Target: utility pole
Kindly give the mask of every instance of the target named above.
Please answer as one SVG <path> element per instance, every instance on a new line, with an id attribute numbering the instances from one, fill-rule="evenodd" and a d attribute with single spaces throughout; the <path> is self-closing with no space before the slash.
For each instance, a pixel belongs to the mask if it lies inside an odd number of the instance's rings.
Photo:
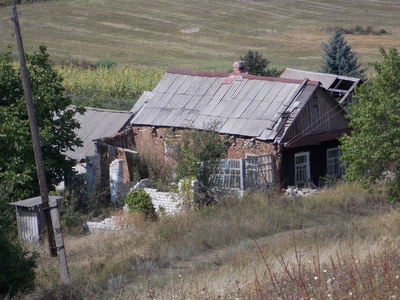
<path id="1" fill-rule="evenodd" d="M 36 116 L 33 103 L 31 90 L 25 58 L 17 11 L 15 4 L 12 9 L 13 15 L 12 20 L 14 24 L 15 32 L 17 43 L 21 74 L 27 107 L 30 126 L 32 136 L 32 140 L 39 183 L 43 210 L 46 222 L 48 242 L 49 244 L 50 254 L 53 258 L 57 256 L 57 251 L 60 251 L 60 245 L 56 245 L 55 234 L 55 230 L 53 227 L 49 203 L 48 190 L 46 181 L 44 164 L 42 156 L 39 133 Z M 69 284 L 69 277 L 66 256 L 62 259 L 60 259 L 60 271 L 62 283 Z M 56 229 L 58 234 L 62 237 L 60 225 Z M 62 249 L 64 249 L 63 242 L 62 244 Z M 63 252 L 65 256 L 65 251 L 63 251 Z"/>

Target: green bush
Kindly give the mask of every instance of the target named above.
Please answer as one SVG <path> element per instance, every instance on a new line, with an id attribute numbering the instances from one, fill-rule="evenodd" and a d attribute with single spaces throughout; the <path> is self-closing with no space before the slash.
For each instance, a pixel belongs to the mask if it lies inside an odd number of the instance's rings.
<path id="1" fill-rule="evenodd" d="M 93 64 L 90 65 L 94 67 L 106 68 L 110 68 L 115 66 L 116 64 L 115 62 L 107 59 L 101 59 L 103 60 L 99 60 Z"/>
<path id="2" fill-rule="evenodd" d="M 20 244 L 11 242 L 2 229 L 0 227 L 0 296 L 11 296 L 19 292 L 22 292 L 28 289 L 33 289 L 35 284 L 35 277 L 36 257 L 36 253 L 31 253 L 23 249 Z"/>
<path id="3" fill-rule="evenodd" d="M 127 194 L 124 199 L 124 202 L 128 205 L 129 211 L 141 213 L 145 214 L 148 217 L 153 217 L 156 215 L 155 208 L 152 202 L 150 195 L 149 195 L 142 189 L 135 189 Z"/>

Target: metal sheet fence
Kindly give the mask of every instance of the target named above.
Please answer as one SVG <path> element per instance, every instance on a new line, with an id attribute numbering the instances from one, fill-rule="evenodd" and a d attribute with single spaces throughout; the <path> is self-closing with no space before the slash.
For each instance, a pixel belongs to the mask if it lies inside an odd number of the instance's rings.
<path id="1" fill-rule="evenodd" d="M 221 160 L 219 170 L 214 176 L 216 183 L 223 188 L 236 189 L 244 190 L 274 185 L 274 170 L 273 157 L 272 153 L 267 155 L 249 157 L 245 159 L 229 159 Z"/>

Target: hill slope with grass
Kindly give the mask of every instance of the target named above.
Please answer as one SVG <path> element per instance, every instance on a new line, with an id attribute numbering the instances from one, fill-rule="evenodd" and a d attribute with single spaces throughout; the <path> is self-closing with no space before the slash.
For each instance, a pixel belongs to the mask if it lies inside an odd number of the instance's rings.
<path id="1" fill-rule="evenodd" d="M 59 62 L 63 61 L 94 62 L 104 60 L 112 61 L 118 64 L 144 67 L 177 68 L 216 71 L 226 71 L 231 69 L 232 63 L 250 49 L 259 51 L 272 62 L 271 67 L 286 67 L 317 70 L 321 62 L 322 51 L 320 45 L 321 41 L 327 42 L 334 27 L 339 26 L 349 30 L 360 29 L 356 34 L 348 34 L 346 38 L 358 55 L 362 63 L 379 60 L 378 47 L 399 47 L 400 29 L 398 22 L 400 7 L 397 0 L 376 0 L 328 1 L 324 0 L 306 1 L 282 1 L 274 0 L 268 1 L 220 0 L 216 1 L 200 0 L 138 0 L 134 1 L 124 0 L 107 1 L 99 0 L 64 0 L 27 3 L 17 6 L 21 12 L 20 21 L 26 51 L 31 52 L 37 49 L 39 44 L 46 44 L 52 58 Z M 13 32 L 10 6 L 2 6 L 0 10 L 0 49 L 9 44 L 15 45 L 15 39 L 9 35 Z M 367 31 L 368 26 L 375 33 L 369 34 L 359 34 Z M 384 30 L 386 34 L 377 35 Z"/>

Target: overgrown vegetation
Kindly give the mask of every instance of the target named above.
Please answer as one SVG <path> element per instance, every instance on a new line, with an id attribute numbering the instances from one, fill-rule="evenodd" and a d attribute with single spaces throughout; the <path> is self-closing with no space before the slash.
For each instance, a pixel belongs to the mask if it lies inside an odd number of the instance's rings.
<path id="1" fill-rule="evenodd" d="M 221 160 L 226 157 L 227 147 L 226 139 L 217 132 L 218 123 L 214 124 L 204 124 L 204 130 L 189 129 L 179 130 L 179 134 L 174 133 L 167 137 L 167 143 L 169 150 L 167 154 L 175 163 L 175 178 L 176 182 L 183 179 L 191 180 L 196 179 L 200 181 L 203 195 L 198 199 L 201 204 L 205 204 L 213 200 L 213 189 L 216 185 L 212 178 L 212 174 L 216 174 Z"/>
<path id="2" fill-rule="evenodd" d="M 67 237 L 66 243 L 72 282 L 67 288 L 58 285 L 56 261 L 49 260 L 43 253 L 37 271 L 37 290 L 32 297 L 79 298 L 93 298 L 186 299 L 191 297 L 201 299 L 256 299 L 269 298 L 298 299 L 302 297 L 329 298 L 329 294 L 335 299 L 363 293 L 366 298 L 393 296 L 399 297 L 398 282 L 399 275 L 398 251 L 400 230 L 396 225 L 400 221 L 398 207 L 385 202 L 385 193 L 369 193 L 353 183 L 322 190 L 316 195 L 306 198 L 285 198 L 270 190 L 246 193 L 244 198 L 227 198 L 215 205 L 173 217 L 161 216 L 157 222 L 135 223 L 135 227 L 118 232 L 71 237 Z"/>
<path id="3" fill-rule="evenodd" d="M 0 225 L 0 297 L 5 297 L 3 298 L 11 297 L 18 293 L 24 292 L 29 289 L 33 290 L 35 286 L 35 272 L 37 253 L 27 251 L 17 242 L 12 241 L 7 235 L 5 230 Z"/>
<path id="4" fill-rule="evenodd" d="M 144 214 L 147 219 L 153 219 L 153 221 L 156 217 L 156 213 L 155 208 L 152 202 L 150 195 L 146 193 L 143 189 L 136 189 L 131 191 L 126 195 L 124 199 L 124 203 L 128 206 L 130 212 L 135 213 Z"/>
<path id="5" fill-rule="evenodd" d="M 133 175 L 133 181 L 137 182 L 143 179 L 150 179 L 150 183 L 152 187 L 157 189 L 161 191 L 171 191 L 171 185 L 173 182 L 173 173 L 172 166 L 152 157 L 146 153 L 137 155 L 136 155 L 132 164 L 134 166 L 132 171 Z"/>
<path id="6" fill-rule="evenodd" d="M 110 194 L 108 185 L 100 182 L 95 183 L 90 194 L 87 190 L 85 175 L 80 174 L 69 178 L 66 188 L 62 191 L 56 192 L 64 198 L 60 202 L 60 206 L 61 220 L 63 231 L 68 234 L 78 234 L 83 233 L 83 225 L 88 221 L 102 220 L 105 218 L 110 216 L 111 211 L 116 209 L 110 201 Z"/>

